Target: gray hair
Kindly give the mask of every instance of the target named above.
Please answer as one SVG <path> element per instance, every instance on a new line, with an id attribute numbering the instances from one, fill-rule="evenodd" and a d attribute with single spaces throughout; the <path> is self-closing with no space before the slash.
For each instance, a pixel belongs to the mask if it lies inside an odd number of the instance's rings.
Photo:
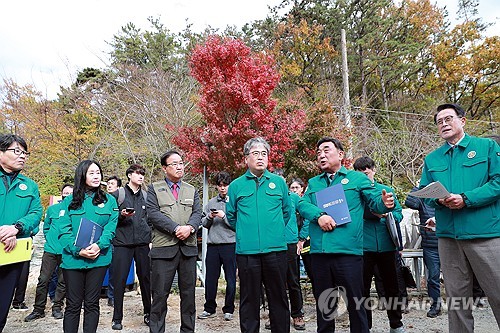
<path id="1" fill-rule="evenodd" d="M 257 145 L 263 145 L 267 151 L 269 155 L 270 150 L 270 146 L 266 140 L 264 138 L 260 137 L 256 137 L 248 140 L 245 144 L 243 150 L 244 148 L 244 155 L 249 155 L 251 148 Z"/>

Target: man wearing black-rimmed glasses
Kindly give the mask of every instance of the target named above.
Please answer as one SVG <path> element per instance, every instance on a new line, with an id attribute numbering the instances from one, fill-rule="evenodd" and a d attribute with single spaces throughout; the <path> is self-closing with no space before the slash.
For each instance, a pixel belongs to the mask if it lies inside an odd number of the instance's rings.
<path id="1" fill-rule="evenodd" d="M 425 199 L 426 203 L 435 208 L 436 226 L 441 267 L 443 273 L 448 306 L 449 332 L 474 332 L 474 320 L 472 314 L 472 306 L 466 302 L 472 301 L 473 272 L 485 292 L 500 329 L 500 296 L 497 289 L 500 284 L 500 214 L 500 148 L 498 144 L 490 139 L 471 136 L 464 132 L 466 121 L 464 110 L 458 104 L 444 104 L 437 107 L 437 112 L 434 117 L 440 137 L 446 141 L 443 145 L 429 154 L 425 159 L 420 186 L 423 187 L 438 180 L 452 195 L 443 199 Z"/>
<path id="2" fill-rule="evenodd" d="M 27 145 L 24 139 L 16 135 L 9 134 L 0 136 L 0 244 L 6 252 L 10 252 L 16 247 L 18 238 L 29 237 L 32 231 L 37 228 L 42 217 L 42 208 L 38 186 L 33 180 L 21 174 L 29 154 Z M 24 262 L 19 262 L 0 266 L 0 312 L 0 333 L 4 328 L 12 299 Z"/>
<path id="3" fill-rule="evenodd" d="M 152 269 L 151 279 L 152 287 L 152 304 L 150 322 L 150 333 L 163 333 L 165 329 L 165 319 L 167 312 L 167 301 L 175 275 L 177 271 L 180 296 L 181 325 L 180 332 L 194 332 L 195 326 L 195 300 L 196 262 L 198 253 L 196 233 L 201 223 L 201 216 L 202 212 L 198 192 L 195 187 L 182 180 L 184 173 L 184 163 L 180 153 L 175 150 L 169 150 L 159 159 L 166 176 L 165 179 L 151 184 L 148 188 L 147 207 L 148 219 L 153 227 L 152 249 L 150 253 Z"/>

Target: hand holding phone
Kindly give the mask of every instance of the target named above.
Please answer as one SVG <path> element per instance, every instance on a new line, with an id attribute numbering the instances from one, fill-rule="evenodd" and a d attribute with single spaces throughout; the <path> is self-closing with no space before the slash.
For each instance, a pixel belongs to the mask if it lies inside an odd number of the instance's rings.
<path id="1" fill-rule="evenodd" d="M 126 212 L 130 214 L 130 213 L 134 213 L 135 212 L 135 208 L 130 207 L 126 207 L 128 208 L 125 208 Z"/>

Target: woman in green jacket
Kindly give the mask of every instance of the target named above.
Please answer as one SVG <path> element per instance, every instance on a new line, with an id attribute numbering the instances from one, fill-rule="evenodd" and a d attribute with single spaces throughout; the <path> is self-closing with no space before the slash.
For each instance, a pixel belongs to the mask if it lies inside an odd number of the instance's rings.
<path id="1" fill-rule="evenodd" d="M 111 264 L 112 254 L 110 245 L 114 235 L 118 219 L 117 202 L 112 196 L 104 192 L 100 187 L 102 179 L 102 171 L 100 166 L 96 161 L 84 160 L 76 167 L 74 190 L 73 194 L 66 197 L 62 204 L 62 210 L 60 211 L 61 227 L 60 241 L 63 249 L 61 266 L 66 284 L 66 294 L 67 302 L 63 325 L 64 333 L 77 333 L 78 331 L 82 301 L 84 306 L 83 333 L 96 333 L 99 319 L 99 300 L 102 284 L 107 268 Z M 88 219 L 102 227 L 102 234 L 87 247 L 81 248 L 75 245 L 76 240 L 82 218 Z"/>

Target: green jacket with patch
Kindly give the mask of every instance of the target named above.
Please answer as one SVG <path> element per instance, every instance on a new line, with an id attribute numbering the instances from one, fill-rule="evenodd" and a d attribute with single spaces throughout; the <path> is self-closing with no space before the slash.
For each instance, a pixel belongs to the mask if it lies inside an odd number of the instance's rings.
<path id="1" fill-rule="evenodd" d="M 270 253 L 270 252 L 287 250 L 287 245 L 285 233 L 286 225 L 290 219 L 292 212 L 288 188 L 283 178 L 273 174 L 266 170 L 260 179 L 247 170 L 247 172 L 232 182 L 228 190 L 229 200 L 226 205 L 226 214 L 228 222 L 236 231 L 236 253 L 244 255 Z"/>
<path id="2" fill-rule="evenodd" d="M 468 239 L 500 237 L 500 146 L 491 139 L 474 137 L 466 134 L 454 149 L 447 143 L 429 154 L 425 159 L 421 181 L 421 188 L 435 181 L 439 181 L 451 193 L 464 195 L 466 207 L 458 210 L 453 210 L 440 205 L 433 199 L 425 199 L 426 203 L 435 208 L 436 226 L 436 235 L 440 237 L 460 239 Z"/>
<path id="3" fill-rule="evenodd" d="M 105 266 L 108 266 L 111 262 L 112 257 L 111 242 L 114 236 L 118 218 L 117 202 L 113 196 L 106 194 L 107 201 L 96 206 L 92 202 L 93 196 L 86 194 L 84 201 L 81 207 L 75 210 L 68 210 L 68 207 L 74 195 L 70 195 L 63 199 L 60 220 L 60 226 L 61 234 L 59 239 L 63 249 L 62 254 L 62 262 L 61 267 L 65 269 L 86 269 Z M 79 256 L 80 248 L 74 245 L 82 216 L 102 226 L 103 230 L 102 234 L 96 243 L 100 249 L 100 255 L 94 260 Z"/>
<path id="4" fill-rule="evenodd" d="M 39 189 L 36 183 L 31 179 L 20 173 L 11 181 L 9 176 L 0 171 L 0 225 L 13 225 L 19 222 L 23 225 L 23 233 L 17 235 L 17 238 L 29 237 L 35 234 L 37 230 L 42 217 L 43 208 L 41 204 Z"/>
<path id="5" fill-rule="evenodd" d="M 309 232 L 311 248 L 310 252 L 313 254 L 319 253 L 363 255 L 363 215 L 365 207 L 373 211 L 381 214 L 390 211 L 385 206 L 382 200 L 381 190 L 374 187 L 368 177 L 364 174 L 360 172 L 349 170 L 342 166 L 336 173 L 331 183 L 326 173 L 323 173 L 309 180 L 306 192 L 299 202 L 298 208 L 301 215 L 307 220 L 309 220 Z M 317 207 L 316 196 L 316 192 L 334 184 L 342 184 L 345 194 L 352 222 L 339 225 L 332 231 L 325 232 L 319 226 L 317 222 L 323 211 Z"/>

